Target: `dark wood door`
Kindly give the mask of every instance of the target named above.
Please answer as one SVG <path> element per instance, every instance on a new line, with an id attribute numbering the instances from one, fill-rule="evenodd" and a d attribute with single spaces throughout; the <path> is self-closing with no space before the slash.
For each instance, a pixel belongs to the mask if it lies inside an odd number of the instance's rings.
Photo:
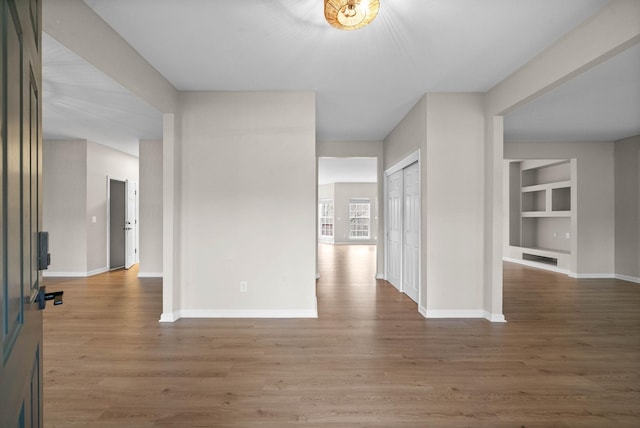
<path id="1" fill-rule="evenodd" d="M 0 231 L 0 275 L 2 279 L 0 296 L 0 427 L 42 427 L 42 314 L 36 301 L 41 282 L 37 259 L 37 237 L 41 222 L 41 34 L 41 0 L 1 0 L 0 17 L 0 92 L 2 100 L 0 104 L 0 138 L 2 143 L 0 185 L 2 192 L 1 206 L 2 220 Z"/>

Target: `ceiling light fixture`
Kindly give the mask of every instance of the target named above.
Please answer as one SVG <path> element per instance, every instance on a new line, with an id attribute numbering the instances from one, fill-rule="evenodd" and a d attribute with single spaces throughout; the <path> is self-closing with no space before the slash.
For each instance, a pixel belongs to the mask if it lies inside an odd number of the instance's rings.
<path id="1" fill-rule="evenodd" d="M 369 24 L 378 15 L 380 0 L 324 0 L 324 7 L 325 17 L 328 23 L 335 28 L 343 30 L 355 30 L 363 27 Z"/>

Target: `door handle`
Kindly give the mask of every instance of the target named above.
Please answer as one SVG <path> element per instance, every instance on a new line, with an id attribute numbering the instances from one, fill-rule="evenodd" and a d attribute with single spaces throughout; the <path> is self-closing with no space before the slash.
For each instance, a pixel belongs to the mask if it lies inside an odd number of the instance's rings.
<path id="1" fill-rule="evenodd" d="M 46 301 L 50 300 L 54 300 L 54 306 L 63 304 L 62 295 L 63 297 L 63 291 L 59 291 L 48 293 L 46 293 L 46 287 L 41 287 L 38 292 L 36 299 L 38 303 L 39 309 L 42 310 L 46 308 Z"/>

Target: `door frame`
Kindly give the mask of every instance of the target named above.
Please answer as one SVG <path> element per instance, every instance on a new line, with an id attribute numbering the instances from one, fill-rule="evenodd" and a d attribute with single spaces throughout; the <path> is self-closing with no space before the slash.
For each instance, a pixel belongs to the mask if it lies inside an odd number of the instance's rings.
<path id="1" fill-rule="evenodd" d="M 384 239 L 384 249 L 385 253 L 384 260 L 384 264 L 385 280 L 388 276 L 388 254 L 389 250 L 388 245 L 388 208 L 388 184 L 389 176 L 404 169 L 412 164 L 417 163 L 419 177 L 422 177 L 420 158 L 420 149 L 418 149 L 384 171 Z M 420 196 L 420 210 L 418 230 L 419 240 L 418 256 L 420 261 L 418 264 L 418 310 L 422 305 L 422 247 L 422 180 L 420 179 L 418 185 L 418 189 Z M 403 230 L 400 236 L 401 246 L 400 244 L 401 252 L 400 257 L 401 261 L 400 280 L 400 284 L 401 292 L 406 294 L 404 291 L 404 280 L 403 276 L 404 260 L 403 256 L 404 238 L 404 210 L 403 208 L 402 218 Z M 404 207 L 404 196 L 402 206 Z M 403 194 L 404 192 L 404 182 L 403 184 Z"/>
<path id="2" fill-rule="evenodd" d="M 136 186 L 135 200 L 136 212 L 136 217 L 133 225 L 134 229 L 134 238 L 136 251 L 134 264 L 139 262 L 139 253 L 137 252 L 139 235 L 138 223 L 139 213 L 139 203 L 137 190 L 137 182 L 132 180 L 111 175 L 106 175 L 107 183 L 106 214 L 106 263 L 107 271 L 111 271 L 110 264 L 110 240 L 111 236 L 110 219 L 111 215 L 110 208 L 111 199 L 110 188 L 111 190 L 110 182 L 111 180 L 123 182 L 125 183 L 125 199 L 127 198 L 127 194 L 126 190 L 127 186 L 126 182 L 134 183 Z M 126 251 L 126 245 L 125 247 L 125 253 Z M 126 207 L 126 200 L 125 205 Z"/>

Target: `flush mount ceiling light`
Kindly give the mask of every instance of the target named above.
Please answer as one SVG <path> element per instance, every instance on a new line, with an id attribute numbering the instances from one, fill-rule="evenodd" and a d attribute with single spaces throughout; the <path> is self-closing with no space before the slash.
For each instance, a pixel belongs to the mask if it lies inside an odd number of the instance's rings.
<path id="1" fill-rule="evenodd" d="M 325 18 L 330 25 L 341 30 L 355 30 L 363 27 L 369 24 L 377 16 L 379 8 L 380 0 L 324 0 L 324 6 Z"/>

